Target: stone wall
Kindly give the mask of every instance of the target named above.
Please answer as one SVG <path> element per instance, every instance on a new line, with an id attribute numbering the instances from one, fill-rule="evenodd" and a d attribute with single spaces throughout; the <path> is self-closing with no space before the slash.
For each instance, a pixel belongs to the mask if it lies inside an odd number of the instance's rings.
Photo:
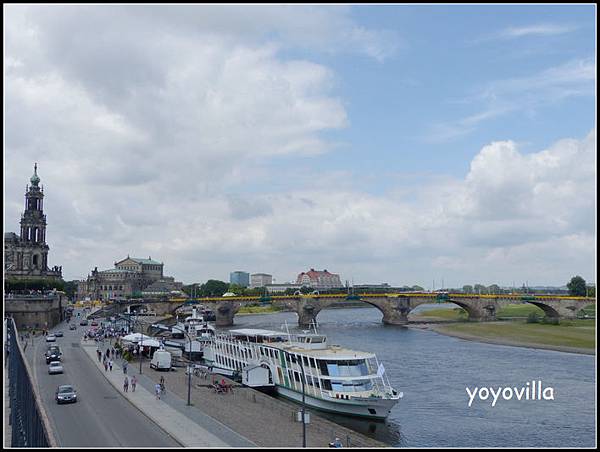
<path id="1" fill-rule="evenodd" d="M 20 295 L 6 294 L 4 300 L 4 306 L 5 314 L 13 317 L 18 329 L 22 329 L 28 327 L 48 329 L 61 322 L 64 318 L 64 310 L 67 305 L 67 298 L 65 294 L 59 292 L 47 295 Z"/>

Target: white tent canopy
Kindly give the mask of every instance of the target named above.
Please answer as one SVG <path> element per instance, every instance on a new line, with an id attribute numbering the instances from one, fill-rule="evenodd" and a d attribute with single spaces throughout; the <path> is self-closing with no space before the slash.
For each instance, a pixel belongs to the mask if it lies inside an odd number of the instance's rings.
<path id="1" fill-rule="evenodd" d="M 160 347 L 161 345 L 162 344 L 158 341 L 154 339 L 147 339 L 149 340 L 144 339 L 143 341 L 138 342 L 138 344 L 144 347 Z"/>
<path id="2" fill-rule="evenodd" d="M 152 339 L 150 336 L 145 335 L 141 333 L 134 333 L 123 337 L 122 339 L 129 342 L 139 342 L 143 340 L 145 342 Z"/>

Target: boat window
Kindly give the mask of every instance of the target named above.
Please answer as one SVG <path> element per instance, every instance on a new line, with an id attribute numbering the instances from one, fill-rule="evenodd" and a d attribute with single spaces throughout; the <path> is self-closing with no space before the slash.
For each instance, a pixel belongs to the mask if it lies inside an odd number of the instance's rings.
<path id="1" fill-rule="evenodd" d="M 297 361 L 296 356 L 297 355 L 292 354 L 290 355 L 291 359 L 291 362 L 295 364 L 296 364 Z"/>
<path id="2" fill-rule="evenodd" d="M 353 380 L 349 381 L 331 381 L 332 390 L 340 392 L 356 392 L 369 391 L 373 389 L 373 383 L 369 380 L 365 381 L 365 380 Z"/>
<path id="3" fill-rule="evenodd" d="M 368 375 L 369 373 L 367 366 L 364 360 L 353 360 L 343 361 L 328 361 L 327 363 L 328 375 L 333 376 L 361 376 Z"/>
<path id="4" fill-rule="evenodd" d="M 308 358 L 305 356 L 302 357 L 302 358 L 304 366 L 308 367 L 309 365 Z"/>
<path id="5" fill-rule="evenodd" d="M 319 360 L 318 363 L 318 367 L 320 370 L 322 375 L 328 376 L 329 374 L 327 364 L 327 362 L 322 360 Z"/>
<path id="6" fill-rule="evenodd" d="M 328 390 L 332 390 L 332 388 L 331 381 L 326 379 L 322 379 L 324 380 L 321 380 L 321 385 L 323 389 Z"/>

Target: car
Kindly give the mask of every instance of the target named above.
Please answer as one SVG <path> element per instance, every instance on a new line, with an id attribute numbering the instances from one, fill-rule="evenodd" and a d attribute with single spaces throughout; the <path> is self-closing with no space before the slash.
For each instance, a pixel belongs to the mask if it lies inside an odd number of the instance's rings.
<path id="1" fill-rule="evenodd" d="M 76 330 L 77 328 L 75 324 L 71 324 L 69 327 L 70 330 Z"/>
<path id="2" fill-rule="evenodd" d="M 98 326 L 98 323 L 96 321 L 92 321 L 91 324 L 91 326 Z"/>
<path id="3" fill-rule="evenodd" d="M 50 347 L 49 347 L 45 354 L 46 364 L 48 364 L 53 361 L 60 361 L 62 358 L 62 354 L 59 347 L 57 346 L 52 346 Z"/>
<path id="4" fill-rule="evenodd" d="M 75 390 L 72 385 L 59 385 L 55 393 L 55 399 L 58 404 L 65 403 L 73 403 L 77 402 L 77 394 Z"/>
<path id="5" fill-rule="evenodd" d="M 50 374 L 54 374 L 63 373 L 63 367 L 60 361 L 51 361 L 49 364 L 48 369 L 48 373 Z"/>
<path id="6" fill-rule="evenodd" d="M 56 336 L 52 334 L 50 334 L 46 336 L 46 342 L 55 342 L 56 340 Z"/>
<path id="7" fill-rule="evenodd" d="M 55 337 L 63 337 L 63 332 L 61 331 L 56 331 L 54 334 Z"/>
<path id="8" fill-rule="evenodd" d="M 85 320 L 81 320 L 80 323 L 81 326 L 86 326 L 88 325 L 88 321 L 84 319 Z"/>

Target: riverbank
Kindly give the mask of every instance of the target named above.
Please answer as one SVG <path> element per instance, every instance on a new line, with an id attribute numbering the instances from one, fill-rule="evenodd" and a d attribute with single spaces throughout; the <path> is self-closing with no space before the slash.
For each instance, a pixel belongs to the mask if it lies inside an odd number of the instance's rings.
<path id="1" fill-rule="evenodd" d="M 413 327 L 427 329 L 442 334 L 466 340 L 519 347 L 545 349 L 573 353 L 594 355 L 596 346 L 595 337 L 595 324 L 593 320 L 563 321 L 560 325 L 529 324 L 523 321 L 479 322 L 464 322 L 437 324 L 425 324 L 415 325 Z"/>
<path id="2" fill-rule="evenodd" d="M 296 414 L 300 409 L 300 405 L 267 395 L 251 388 L 243 386 L 221 375 L 212 374 L 205 376 L 192 376 L 191 403 L 204 414 L 226 426 L 251 441 L 259 447 L 300 447 L 302 443 L 302 424 L 296 421 Z M 310 422 L 307 426 L 307 447 L 327 447 L 328 443 L 339 437 L 345 446 L 358 447 L 388 447 L 388 445 L 330 421 L 318 415 L 318 411 L 309 408 Z M 162 375 L 165 379 L 166 391 L 173 393 L 182 400 L 187 400 L 188 378 L 183 367 L 170 372 L 160 372 L 150 369 L 145 362 L 143 366 L 143 374 L 157 383 Z M 233 390 L 225 394 L 215 392 L 212 386 L 213 381 L 220 382 L 222 379 L 233 386 Z M 132 363 L 132 367 L 138 367 Z"/>

